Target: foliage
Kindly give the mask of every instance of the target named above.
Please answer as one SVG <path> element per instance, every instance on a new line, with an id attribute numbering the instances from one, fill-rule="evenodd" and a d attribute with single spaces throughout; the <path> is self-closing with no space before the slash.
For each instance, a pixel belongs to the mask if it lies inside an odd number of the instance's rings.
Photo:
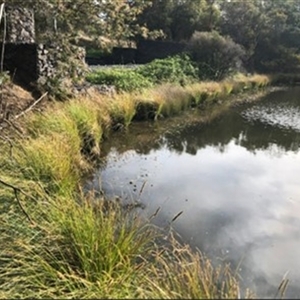
<path id="1" fill-rule="evenodd" d="M 97 40 L 99 36 L 104 36 L 109 39 L 117 41 L 124 40 L 131 40 L 135 35 L 140 34 L 147 37 L 148 31 L 143 25 L 138 25 L 135 21 L 137 17 L 150 3 L 150 1 L 138 0 L 133 1 L 129 0 L 98 1 L 88 0 L 59 1 L 53 0 L 28 0 L 23 2 L 22 6 L 33 9 L 35 13 L 37 38 L 39 42 L 42 42 L 55 34 L 61 34 L 69 39 L 75 41 L 83 36 L 87 36 Z M 6 3 L 10 5 L 20 5 L 20 0 L 7 0 Z"/>
<path id="2" fill-rule="evenodd" d="M 209 31 L 217 28 L 220 17 L 220 12 L 216 4 L 217 0 L 188 0 L 184 1 L 176 0 L 152 0 L 152 5 L 146 8 L 139 17 L 139 24 L 145 24 L 151 30 L 162 30 L 165 39 L 178 41 L 187 40 L 190 38 L 194 31 Z"/>
<path id="3" fill-rule="evenodd" d="M 134 69 L 122 68 L 101 68 L 94 71 L 87 75 L 87 80 L 95 84 L 99 84 L 114 85 L 118 91 L 129 91 L 140 90 L 144 88 L 148 88 L 156 84 L 160 84 L 168 82 L 171 83 L 175 83 L 185 85 L 196 80 L 198 75 L 198 69 L 193 63 L 187 55 L 176 55 L 178 56 L 169 57 L 165 59 L 157 59 L 149 63 Z"/>
<path id="4" fill-rule="evenodd" d="M 230 36 L 234 42 L 241 45 L 245 49 L 244 63 L 246 68 L 251 72 L 298 72 L 299 62 L 298 58 L 300 46 L 300 8 L 298 0 L 249 0 L 245 1 L 209 0 L 116 0 L 104 1 L 82 0 L 67 1 L 45 0 L 28 0 L 21 4 L 34 10 L 36 19 L 36 30 L 38 42 L 43 42 L 48 39 L 62 35 L 71 43 L 97 45 L 103 48 L 118 44 L 122 45 L 126 44 L 131 46 L 140 38 L 166 39 L 176 41 L 189 40 L 196 30 L 208 32 L 218 31 L 221 36 Z M 7 0 L 6 4 L 19 4 L 20 0 Z"/>
<path id="5" fill-rule="evenodd" d="M 199 77 L 203 79 L 216 79 L 218 80 L 223 78 L 227 75 L 231 73 L 236 71 L 241 63 L 241 59 L 244 53 L 242 48 L 231 40 L 229 37 L 223 37 L 215 31 L 213 32 L 195 32 L 192 37 L 187 46 L 187 50 L 193 61 L 195 61 L 199 69 Z"/>
<path id="6" fill-rule="evenodd" d="M 133 70 L 129 70 L 125 68 L 114 69 L 113 67 L 108 69 L 99 69 L 87 75 L 87 80 L 92 83 L 99 84 L 112 85 L 116 87 L 118 91 L 131 91 L 138 90 L 149 87 L 153 84 L 148 80 L 148 79 L 137 72 Z"/>
<path id="7" fill-rule="evenodd" d="M 0 72 L 0 86 L 5 84 L 9 82 L 10 81 L 10 77 L 8 72 Z"/>
<path id="8" fill-rule="evenodd" d="M 165 1 L 157 0 L 152 0 L 151 5 L 145 8 L 142 13 L 138 16 L 138 20 L 137 20 L 139 24 L 145 24 L 147 28 L 151 31 L 161 31 L 162 33 L 161 39 L 162 38 L 172 39 L 170 38 L 172 37 L 171 32 L 170 25 L 172 21 L 171 12 L 174 6 L 174 0 L 163 0 Z"/>
<path id="9" fill-rule="evenodd" d="M 250 0 L 248 1 L 240 1 L 232 3 L 225 1 L 221 1 L 221 8 L 224 13 L 220 29 L 222 34 L 231 36 L 234 41 L 239 44 L 243 46 L 246 52 L 246 56 L 244 61 L 248 68 L 253 68 L 253 61 L 258 42 L 259 36 L 260 36 L 264 21 L 262 17 L 258 3 L 258 1 L 254 0 Z"/>
<path id="10" fill-rule="evenodd" d="M 198 73 L 198 69 L 193 63 L 187 55 L 177 55 L 163 59 L 157 59 L 145 65 L 138 68 L 137 72 L 150 80 L 155 84 L 159 84 L 167 82 L 172 83 L 179 83 L 183 85 L 188 83 L 197 79 Z"/>
<path id="11" fill-rule="evenodd" d="M 284 0 L 267 0 L 265 1 L 251 0 L 245 1 L 221 1 L 221 10 L 224 12 L 220 29 L 223 34 L 230 35 L 235 42 L 241 44 L 245 49 L 247 54 L 246 65 L 251 71 L 256 70 L 263 72 L 298 72 L 299 62 L 297 55 L 299 54 L 300 20 L 299 0 L 282 1 Z"/>
<path id="12" fill-rule="evenodd" d="M 214 6 L 214 1 L 200 0 L 190 0 L 186 1 L 178 1 L 178 4 L 174 8 L 171 14 L 172 21 L 171 24 L 172 39 L 177 41 L 186 40 L 190 39 L 192 35 L 195 31 L 210 31 L 215 29 L 219 16 L 219 10 Z"/>

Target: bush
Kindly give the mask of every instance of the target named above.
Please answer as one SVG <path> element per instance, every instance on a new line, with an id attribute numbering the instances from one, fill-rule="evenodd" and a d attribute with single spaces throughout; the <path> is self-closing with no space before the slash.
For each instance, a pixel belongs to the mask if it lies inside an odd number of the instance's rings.
<path id="1" fill-rule="evenodd" d="M 111 85 L 115 86 L 118 91 L 125 91 L 130 92 L 135 90 L 139 90 L 145 88 L 151 87 L 152 83 L 148 78 L 146 78 L 137 72 L 133 70 L 129 70 L 124 68 L 125 69 L 104 69 L 98 70 L 92 73 L 87 75 L 86 80 L 94 84 L 102 84 Z"/>
<path id="2" fill-rule="evenodd" d="M 125 91 L 130 92 L 136 90 L 140 90 L 144 88 L 148 88 L 155 84 L 168 83 L 177 83 L 184 85 L 196 81 L 198 74 L 198 69 L 187 55 L 178 55 L 166 58 L 167 59 L 157 59 L 149 63 L 135 69 L 120 68 L 116 69 L 111 68 L 98 70 L 88 75 L 87 80 L 94 84 L 101 84 L 114 85 L 118 91 Z"/>
<path id="3" fill-rule="evenodd" d="M 241 64 L 241 59 L 244 54 L 242 47 L 234 42 L 231 38 L 222 36 L 217 32 L 198 32 L 196 31 L 188 43 L 187 50 L 191 58 L 197 65 L 199 69 L 199 77 L 203 79 L 220 80 L 231 73 L 238 70 L 238 69 Z"/>
<path id="4" fill-rule="evenodd" d="M 178 55 L 170 57 L 163 59 L 157 59 L 137 69 L 137 72 L 147 78 L 155 84 L 168 83 L 179 83 L 183 85 L 196 80 L 198 76 L 198 70 L 189 57 L 185 54 L 183 55 Z"/>

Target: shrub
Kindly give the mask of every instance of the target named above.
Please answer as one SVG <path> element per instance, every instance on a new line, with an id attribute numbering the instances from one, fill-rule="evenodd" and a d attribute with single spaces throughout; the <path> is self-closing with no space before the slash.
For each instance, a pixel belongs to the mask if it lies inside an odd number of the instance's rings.
<path id="1" fill-rule="evenodd" d="M 147 78 L 155 84 L 167 83 L 179 83 L 183 85 L 196 80 L 198 75 L 198 70 L 189 57 L 186 54 L 169 57 L 164 59 L 157 59 L 137 69 L 137 72 Z"/>
<path id="2" fill-rule="evenodd" d="M 88 74 L 86 79 L 90 82 L 94 84 L 102 84 L 111 85 L 115 86 L 118 91 L 125 91 L 130 92 L 136 90 L 140 90 L 144 88 L 151 87 L 152 84 L 150 80 L 137 72 L 133 70 L 129 70 L 124 68 L 123 69 L 104 69 L 98 70 L 92 73 Z"/>
<path id="3" fill-rule="evenodd" d="M 241 63 L 241 59 L 244 54 L 242 47 L 234 42 L 231 38 L 221 36 L 219 33 L 215 32 L 195 32 L 187 45 L 187 50 L 191 58 L 197 65 L 199 69 L 199 77 L 202 79 L 206 79 L 219 80 L 236 71 Z"/>

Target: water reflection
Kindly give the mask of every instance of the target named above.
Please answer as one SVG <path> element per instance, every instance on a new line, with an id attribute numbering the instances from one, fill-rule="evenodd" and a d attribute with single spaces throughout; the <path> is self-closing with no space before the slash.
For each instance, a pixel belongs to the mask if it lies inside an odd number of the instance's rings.
<path id="1" fill-rule="evenodd" d="M 278 91 L 270 94 L 261 102 L 257 104 L 249 104 L 243 107 L 235 108 L 230 110 L 218 117 L 210 124 L 197 122 L 197 112 L 184 117 L 157 123 L 137 123 L 132 125 L 126 135 L 120 133 L 115 135 L 113 143 L 108 143 L 104 145 L 104 156 L 108 153 L 113 146 L 121 153 L 130 149 L 134 149 L 137 153 L 144 154 L 149 154 L 151 151 L 160 149 L 165 146 L 171 151 L 179 153 L 185 152 L 196 155 L 198 150 L 209 145 L 217 147 L 220 151 L 224 151 L 227 144 L 233 139 L 238 144 L 244 147 L 248 150 L 254 152 L 258 149 L 268 149 L 273 142 L 285 151 L 298 151 L 300 142 L 299 138 L 300 126 L 300 97 L 296 96 L 300 93 L 300 88 L 297 88 L 286 91 Z"/>
<path id="2" fill-rule="evenodd" d="M 290 286 L 287 297 L 296 297 L 300 295 L 300 219 L 298 215 L 300 208 L 300 187 L 299 183 L 300 165 L 299 139 L 300 131 L 298 126 L 300 98 L 300 89 L 293 89 L 288 91 L 273 93 L 259 103 L 232 109 L 209 124 L 191 122 L 185 126 L 169 125 L 167 121 L 164 128 L 149 123 L 132 127 L 129 133 L 119 136 L 106 145 L 106 163 L 95 177 L 92 184 L 99 189 L 97 176 L 101 178 L 101 186 L 107 194 L 122 196 L 127 202 L 137 198 L 146 205 L 145 214 L 152 215 L 158 207 L 162 208 L 154 221 L 161 226 L 166 226 L 179 211 L 184 211 L 173 225 L 183 238 L 192 245 L 198 247 L 215 260 L 224 260 L 232 263 L 233 267 L 239 267 L 244 285 L 254 288 L 261 297 L 273 297 L 284 274 L 289 270 Z M 139 193 L 146 181 L 142 194 Z"/>

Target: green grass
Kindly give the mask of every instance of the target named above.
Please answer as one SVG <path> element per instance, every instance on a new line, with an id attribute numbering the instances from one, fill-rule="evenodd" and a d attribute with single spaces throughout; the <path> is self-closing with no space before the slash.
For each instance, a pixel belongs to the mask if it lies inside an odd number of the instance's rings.
<path id="1" fill-rule="evenodd" d="M 0 215 L 1 223 L 0 234 L 1 238 L 0 249 L 0 297 L 7 298 L 163 298 L 238 298 L 240 285 L 227 266 L 213 267 L 210 261 L 199 252 L 194 251 L 187 246 L 179 244 L 173 235 L 166 235 L 146 221 L 142 221 L 130 211 L 126 211 L 118 204 L 97 198 L 93 193 L 85 195 L 81 192 L 81 182 L 83 175 L 92 170 L 93 162 L 90 158 L 100 153 L 102 139 L 109 135 L 109 131 L 115 123 L 119 122 L 127 127 L 142 106 L 150 110 L 153 118 L 160 116 L 170 116 L 190 108 L 193 104 L 197 106 L 205 102 L 210 103 L 232 94 L 236 81 L 241 93 L 247 85 L 262 87 L 268 83 L 267 77 L 236 77 L 219 83 L 207 82 L 185 86 L 164 84 L 138 93 L 119 93 L 112 97 L 96 94 L 63 102 L 55 102 L 41 113 L 29 113 L 22 123 L 24 136 L 11 132 L 11 139 L 4 137 L 0 141 L 1 154 L 0 161 Z"/>
<path id="2" fill-rule="evenodd" d="M 194 252 L 187 246 L 182 246 L 170 235 L 169 242 L 159 246 L 156 242 L 164 237 L 159 231 L 149 224 L 140 222 L 132 213 L 124 211 L 118 204 L 105 202 L 98 199 L 96 203 L 94 197 L 73 198 L 65 197 L 46 197 L 41 190 L 39 202 L 34 204 L 26 203 L 26 209 L 33 221 L 32 225 L 26 220 L 13 204 L 13 197 L 10 197 L 11 205 L 9 210 L 1 213 L 2 224 L 1 231 L 2 242 L 0 246 L 1 255 L 0 262 L 1 266 L 0 279 L 1 295 L 5 298 L 120 298 L 165 298 L 169 299 L 180 298 L 237 298 L 239 292 L 238 283 L 229 270 L 228 266 L 216 268 L 199 252 Z"/>

